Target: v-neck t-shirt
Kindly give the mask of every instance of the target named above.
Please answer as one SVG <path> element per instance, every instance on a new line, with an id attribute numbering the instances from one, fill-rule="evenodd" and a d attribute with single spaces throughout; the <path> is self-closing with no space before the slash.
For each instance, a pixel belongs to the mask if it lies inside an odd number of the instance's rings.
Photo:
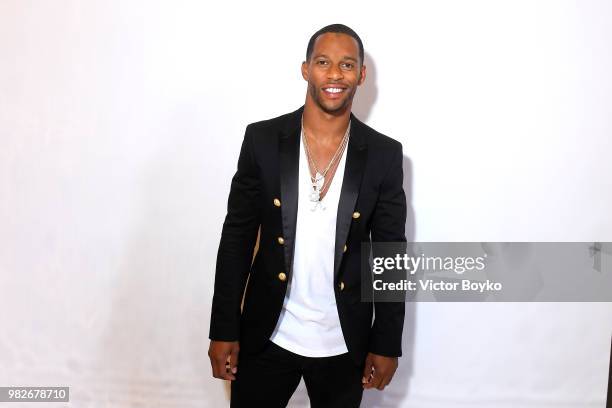
<path id="1" fill-rule="evenodd" d="M 300 138 L 298 205 L 295 242 L 292 273 L 279 319 L 270 340 L 280 346 L 299 355 L 311 357 L 324 357 L 342 354 L 348 351 L 340 324 L 334 289 L 334 261 L 337 211 L 344 174 L 347 145 L 342 153 L 337 168 L 327 192 L 319 204 L 311 201 L 310 194 L 313 190 L 307 158 L 301 136 Z"/>

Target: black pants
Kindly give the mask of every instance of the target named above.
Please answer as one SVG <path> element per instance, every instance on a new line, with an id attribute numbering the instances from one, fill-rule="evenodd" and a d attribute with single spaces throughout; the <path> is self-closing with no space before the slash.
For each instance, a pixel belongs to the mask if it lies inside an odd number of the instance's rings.
<path id="1" fill-rule="evenodd" d="M 363 389 L 361 381 L 364 366 L 357 366 L 348 353 L 329 357 L 306 357 L 288 351 L 269 340 L 263 351 L 253 356 L 240 356 L 235 380 L 231 382 L 231 408 L 268 408 L 285 407 L 303 377 L 312 408 L 358 408 L 362 399 Z"/>

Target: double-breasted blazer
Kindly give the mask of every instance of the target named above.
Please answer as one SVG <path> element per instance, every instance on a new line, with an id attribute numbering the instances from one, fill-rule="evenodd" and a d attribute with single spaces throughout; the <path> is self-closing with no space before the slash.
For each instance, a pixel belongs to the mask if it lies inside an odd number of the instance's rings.
<path id="1" fill-rule="evenodd" d="M 298 201 L 298 170 L 303 106 L 295 111 L 275 118 L 249 124 L 246 128 L 235 174 L 232 179 L 217 257 L 209 336 L 211 340 L 240 341 L 240 353 L 253 354 L 261 350 L 271 336 L 280 316 L 288 284 L 291 280 Z M 402 153 L 401 143 L 376 131 L 359 120 L 351 113 L 351 131 L 346 153 L 345 167 L 337 213 L 334 266 L 334 290 L 342 331 L 348 350 L 356 364 L 363 365 L 367 352 L 393 357 L 401 356 L 401 343 L 405 306 L 404 302 L 381 302 L 361 301 L 362 282 L 361 263 L 362 242 L 405 242 L 406 200 L 403 188 Z M 260 238 L 257 254 L 253 256 L 259 228 Z"/>

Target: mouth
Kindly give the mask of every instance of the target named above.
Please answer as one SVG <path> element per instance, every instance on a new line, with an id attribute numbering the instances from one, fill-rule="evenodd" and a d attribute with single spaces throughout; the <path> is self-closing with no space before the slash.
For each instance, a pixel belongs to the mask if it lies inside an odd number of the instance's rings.
<path id="1" fill-rule="evenodd" d="M 341 97 L 347 90 L 347 88 L 342 86 L 327 86 L 322 88 L 323 94 L 327 97 L 331 99 L 337 99 Z"/>

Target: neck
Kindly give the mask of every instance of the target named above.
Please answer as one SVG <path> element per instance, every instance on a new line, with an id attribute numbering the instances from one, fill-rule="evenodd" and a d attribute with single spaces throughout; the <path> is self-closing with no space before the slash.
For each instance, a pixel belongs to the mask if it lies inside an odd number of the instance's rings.
<path id="1" fill-rule="evenodd" d="M 303 125 L 307 133 L 313 137 L 320 140 L 332 140 L 342 138 L 349 124 L 351 109 L 351 104 L 341 111 L 336 113 L 328 113 L 322 110 L 308 95 L 303 112 Z"/>

